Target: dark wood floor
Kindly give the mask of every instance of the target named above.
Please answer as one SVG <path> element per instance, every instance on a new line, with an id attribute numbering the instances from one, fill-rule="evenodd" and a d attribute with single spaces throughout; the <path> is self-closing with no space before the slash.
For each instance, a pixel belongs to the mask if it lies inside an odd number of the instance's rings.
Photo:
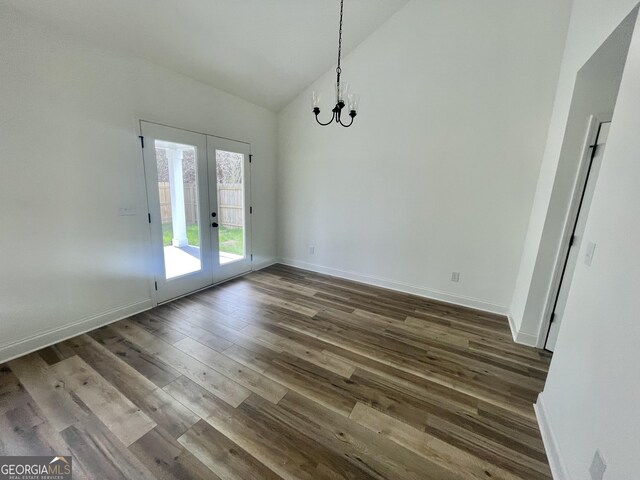
<path id="1" fill-rule="evenodd" d="M 277 265 L 64 342 L 0 366 L 0 455 L 73 455 L 75 478 L 242 479 L 464 479 L 551 478 L 532 406 L 544 382 L 551 356 L 545 352 L 514 344 L 505 318 Z"/>

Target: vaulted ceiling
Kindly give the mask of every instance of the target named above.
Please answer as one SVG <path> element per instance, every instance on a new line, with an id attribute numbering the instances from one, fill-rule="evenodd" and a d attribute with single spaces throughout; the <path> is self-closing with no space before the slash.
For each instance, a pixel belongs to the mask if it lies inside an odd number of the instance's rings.
<path id="1" fill-rule="evenodd" d="M 335 64 L 336 59 L 339 0 L 44 0 L 2 0 L 7 4 L 60 30 L 104 47 L 135 55 L 276 111 L 283 107 L 306 87 Z M 407 0 L 345 0 L 344 51 L 349 52 L 409 1 Z"/>

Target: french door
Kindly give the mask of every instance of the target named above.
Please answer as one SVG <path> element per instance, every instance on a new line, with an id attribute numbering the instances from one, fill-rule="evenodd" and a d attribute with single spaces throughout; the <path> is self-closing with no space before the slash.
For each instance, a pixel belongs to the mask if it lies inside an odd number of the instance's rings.
<path id="1" fill-rule="evenodd" d="M 153 271 L 158 304 L 241 274 L 251 271 L 250 176 L 250 148 L 248 144 L 142 121 L 141 126 L 153 260 Z"/>
<path id="2" fill-rule="evenodd" d="M 250 271 L 252 262 L 251 234 L 250 169 L 250 145 L 217 137 L 207 136 L 207 143 L 211 220 L 214 227 L 212 231 L 212 250 L 214 254 L 213 282 L 216 283 Z"/>

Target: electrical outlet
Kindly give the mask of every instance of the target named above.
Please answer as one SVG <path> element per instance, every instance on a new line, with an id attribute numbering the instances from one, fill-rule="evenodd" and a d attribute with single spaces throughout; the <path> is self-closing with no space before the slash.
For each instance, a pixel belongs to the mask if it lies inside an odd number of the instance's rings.
<path id="1" fill-rule="evenodd" d="M 460 272 L 452 272 L 451 277 L 451 281 L 455 283 L 458 283 L 460 279 Z"/>
<path id="2" fill-rule="evenodd" d="M 315 246 L 309 246 L 309 254 L 314 255 L 315 253 Z"/>
<path id="3" fill-rule="evenodd" d="M 589 469 L 592 480 L 603 480 L 605 471 L 607 466 L 601 453 L 598 449 L 596 451 L 593 458 L 592 463 Z"/>

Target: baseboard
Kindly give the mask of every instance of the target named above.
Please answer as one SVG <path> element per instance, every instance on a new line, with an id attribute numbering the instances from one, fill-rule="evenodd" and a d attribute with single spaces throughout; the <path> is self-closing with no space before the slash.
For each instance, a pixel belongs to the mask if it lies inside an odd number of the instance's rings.
<path id="1" fill-rule="evenodd" d="M 513 316 L 509 313 L 507 315 L 509 323 L 510 328 L 514 342 L 528 346 L 537 347 L 538 341 L 538 337 L 534 335 L 524 332 L 518 331 L 514 321 Z"/>
<path id="2" fill-rule="evenodd" d="M 515 322 L 511 313 L 510 312 L 507 316 L 510 328 L 514 342 L 517 342 L 517 337 L 518 331 Z"/>
<path id="3" fill-rule="evenodd" d="M 417 286 L 391 280 L 323 266 L 291 259 L 280 259 L 278 263 L 315 272 L 346 279 L 365 284 L 377 286 L 392 290 L 415 295 L 434 300 L 480 310 L 486 312 L 505 316 L 508 312 L 507 307 L 490 303 L 477 299 L 468 297 L 453 295 L 448 293 L 432 290 Z"/>
<path id="4" fill-rule="evenodd" d="M 146 299 L 131 304 L 115 308 L 70 324 L 60 327 L 8 344 L 0 346 L 0 364 L 10 360 L 87 332 L 130 316 L 152 308 L 152 303 L 151 299 Z"/>
<path id="5" fill-rule="evenodd" d="M 538 337 L 534 335 L 524 332 L 518 332 L 516 339 L 517 343 L 532 347 L 538 347 Z"/>
<path id="6" fill-rule="evenodd" d="M 543 398 L 543 392 L 538 397 L 537 401 L 534 405 L 534 409 L 545 449 L 554 480 L 572 480 L 568 470 L 561 456 L 558 444 L 548 417 Z"/>
<path id="7" fill-rule="evenodd" d="M 252 266 L 252 271 L 258 271 L 264 269 L 268 267 L 276 264 L 279 263 L 278 259 L 274 258 L 263 262 L 258 263 L 254 263 Z"/>
<path id="8" fill-rule="evenodd" d="M 57 328 L 5 345 L 0 345 L 0 364 L 10 360 L 27 354 L 106 325 L 123 319 L 135 314 L 151 309 L 153 305 L 152 299 L 146 299 L 128 305 L 116 308 L 62 327 Z M 278 259 L 272 259 L 253 266 L 252 271 L 260 270 L 277 263 Z"/>

